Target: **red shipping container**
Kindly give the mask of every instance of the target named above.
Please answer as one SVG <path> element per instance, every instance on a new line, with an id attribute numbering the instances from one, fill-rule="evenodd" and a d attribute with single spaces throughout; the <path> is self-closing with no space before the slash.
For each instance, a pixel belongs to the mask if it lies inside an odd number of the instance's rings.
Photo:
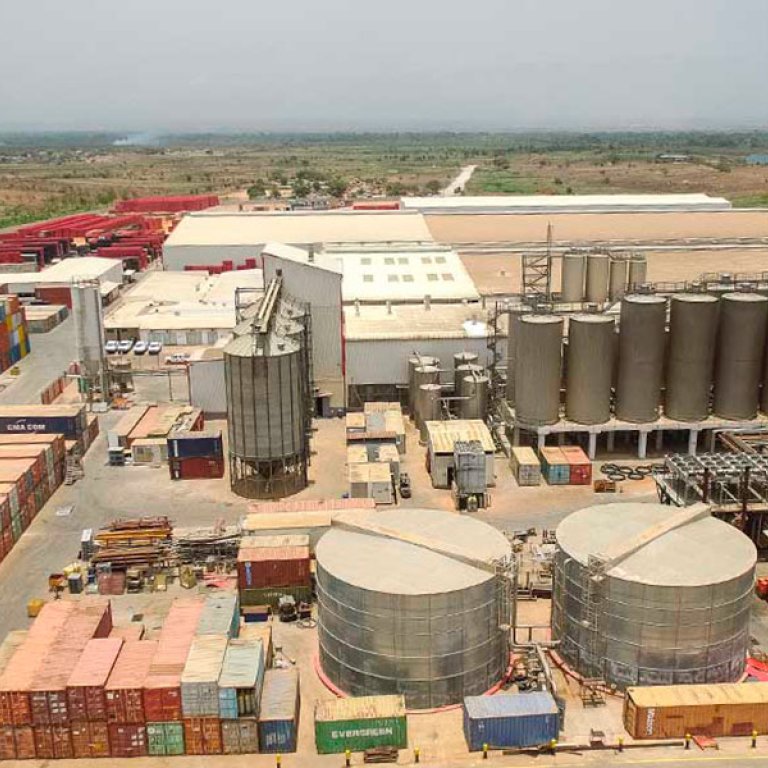
<path id="1" fill-rule="evenodd" d="M 17 756 L 14 728 L 11 726 L 0 726 L 0 760 L 15 760 Z"/>
<path id="2" fill-rule="evenodd" d="M 568 482 L 572 485 L 590 485 L 592 480 L 592 465 L 589 459 L 581 448 L 577 446 L 562 446 L 561 450 L 569 465 L 570 478 Z"/>
<path id="3" fill-rule="evenodd" d="M 143 687 L 150 670 L 151 664 L 157 651 L 157 641 L 149 640 L 126 641 L 123 646 L 105 686 L 105 694 L 107 719 L 110 724 L 142 724 L 146 721 L 143 703 Z"/>
<path id="4" fill-rule="evenodd" d="M 15 746 L 17 759 L 34 759 L 36 755 L 34 735 L 34 729 L 30 726 L 23 726 L 14 728 Z"/>
<path id="5" fill-rule="evenodd" d="M 290 586 L 311 586 L 311 571 L 309 545 L 305 546 L 284 546 L 242 547 L 238 553 L 238 584 L 239 588 L 264 588 Z"/>
<path id="6" fill-rule="evenodd" d="M 180 458 L 169 458 L 169 466 L 171 479 L 177 480 L 198 479 L 211 479 L 224 477 L 225 466 L 223 457 L 213 458 L 201 457 Z"/>
<path id="7" fill-rule="evenodd" d="M 184 727 L 185 749 L 187 755 L 210 755 L 223 753 L 221 722 L 218 718 L 184 718 Z"/>
<path id="8" fill-rule="evenodd" d="M 88 642 L 67 684 L 67 700 L 70 721 L 106 721 L 107 717 L 104 687 L 115 664 L 123 643 L 120 638 L 97 638 Z"/>
<path id="9" fill-rule="evenodd" d="M 35 755 L 37 759 L 65 759 L 73 757 L 71 735 L 68 727 L 59 725 L 50 726 L 34 727 Z"/>
<path id="10" fill-rule="evenodd" d="M 108 725 L 104 722 L 96 722 L 84 723 L 72 723 L 71 730 L 72 749 L 74 758 L 97 758 L 110 756 L 109 732 Z"/>
<path id="11" fill-rule="evenodd" d="M 154 675 L 146 681 L 144 691 L 144 709 L 147 722 L 168 722 L 179 721 L 182 715 L 180 682 L 181 670 L 177 673 L 165 676 Z"/>
<path id="12" fill-rule="evenodd" d="M 109 725 L 109 740 L 111 755 L 113 757 L 139 757 L 147 755 L 147 745 L 146 728 L 142 725 L 116 724 Z"/>

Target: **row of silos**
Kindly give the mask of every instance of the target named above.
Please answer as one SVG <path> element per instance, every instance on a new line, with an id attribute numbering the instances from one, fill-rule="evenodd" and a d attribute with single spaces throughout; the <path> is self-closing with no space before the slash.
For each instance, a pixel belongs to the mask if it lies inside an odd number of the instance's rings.
<path id="1" fill-rule="evenodd" d="M 599 424 L 608 421 L 612 412 L 618 420 L 634 423 L 648 423 L 658 419 L 662 402 L 666 418 L 683 422 L 698 422 L 711 414 L 730 421 L 754 419 L 759 407 L 768 413 L 768 356 L 765 349 L 768 324 L 768 298 L 756 294 L 730 293 L 720 297 L 704 294 L 680 294 L 668 299 L 653 295 L 629 295 L 622 300 L 618 335 L 613 315 L 579 314 L 569 317 L 567 352 L 563 355 L 564 319 L 557 315 L 515 314 L 509 318 L 514 355 L 508 374 L 513 381 L 506 392 L 521 425 L 538 426 L 555 423 L 560 417 L 561 387 L 565 383 L 565 418 L 579 424 Z"/>
<path id="2" fill-rule="evenodd" d="M 602 304 L 620 301 L 624 295 L 646 282 L 647 266 L 646 258 L 640 254 L 626 255 L 597 251 L 588 253 L 577 251 L 563 253 L 561 261 L 561 289 L 560 300 L 565 303 L 586 303 Z"/>

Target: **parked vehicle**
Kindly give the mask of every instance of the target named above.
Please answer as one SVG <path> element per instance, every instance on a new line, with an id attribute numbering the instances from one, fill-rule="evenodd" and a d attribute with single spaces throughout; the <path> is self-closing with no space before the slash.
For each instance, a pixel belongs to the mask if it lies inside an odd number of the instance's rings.
<path id="1" fill-rule="evenodd" d="M 118 342 L 114 340 L 106 341 L 105 350 L 107 354 L 116 354 L 119 350 L 119 346 Z"/>
<path id="2" fill-rule="evenodd" d="M 189 361 L 189 355 L 185 353 L 175 353 L 166 357 L 165 362 L 171 365 L 183 365 Z"/>
<path id="3" fill-rule="evenodd" d="M 400 474 L 399 484 L 399 488 L 401 497 L 406 499 L 411 497 L 411 486 L 410 479 L 408 474 L 404 472 Z"/>
<path id="4" fill-rule="evenodd" d="M 148 348 L 147 343 L 143 341 L 139 341 L 134 344 L 133 351 L 135 355 L 142 355 L 146 353 Z"/>
<path id="5" fill-rule="evenodd" d="M 133 347 L 134 342 L 131 338 L 127 340 L 123 340 L 119 342 L 118 347 L 118 351 L 123 354 L 129 353 Z"/>
<path id="6" fill-rule="evenodd" d="M 156 341 L 151 341 L 148 345 L 148 353 L 151 355 L 159 355 L 162 350 L 163 346 L 162 342 Z"/>

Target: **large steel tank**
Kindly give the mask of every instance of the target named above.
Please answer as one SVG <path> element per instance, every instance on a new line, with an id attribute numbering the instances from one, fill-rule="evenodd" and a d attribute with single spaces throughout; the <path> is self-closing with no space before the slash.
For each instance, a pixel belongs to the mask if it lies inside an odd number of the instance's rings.
<path id="1" fill-rule="evenodd" d="M 607 315 L 582 314 L 569 317 L 566 388 L 566 419 L 582 424 L 600 424 L 609 420 L 611 409 L 611 393 L 614 361 L 615 339 L 615 319 Z"/>
<path id="2" fill-rule="evenodd" d="M 610 262 L 609 279 L 609 298 L 611 302 L 617 302 L 621 300 L 626 292 L 629 262 L 623 258 L 611 258 Z"/>
<path id="3" fill-rule="evenodd" d="M 609 255 L 605 253 L 590 253 L 587 257 L 586 292 L 586 302 L 601 304 L 607 301 L 608 297 L 609 267 Z"/>
<path id="4" fill-rule="evenodd" d="M 347 524 L 342 516 L 320 540 L 316 548 L 319 655 L 321 668 L 333 684 L 350 696 L 403 694 L 409 708 L 423 709 L 460 703 L 465 696 L 482 694 L 500 680 L 508 663 L 508 583 L 503 565 L 510 561 L 510 545 L 501 532 L 471 517 L 427 509 L 374 511 Z"/>
<path id="5" fill-rule="evenodd" d="M 517 341 L 519 330 L 520 319 L 526 314 L 530 313 L 530 309 L 521 307 L 512 310 L 507 314 L 508 324 L 507 357 L 506 380 L 506 387 L 505 391 L 507 400 L 510 405 L 514 406 L 515 402 L 515 374 L 517 354 Z"/>
<path id="6" fill-rule="evenodd" d="M 741 679 L 750 642 L 749 627 L 757 552 L 749 538 L 732 526 L 708 515 L 692 517 L 690 508 L 677 509 L 654 503 L 612 503 L 583 509 L 570 515 L 557 528 L 553 577 L 552 638 L 559 641 L 558 652 L 581 676 L 601 679 L 620 688 L 635 685 L 662 685 L 729 682 Z"/>
<path id="7" fill-rule="evenodd" d="M 616 392 L 616 417 L 621 420 L 637 423 L 651 422 L 657 418 L 664 371 L 666 312 L 666 301 L 663 297 L 652 295 L 630 295 L 622 299 L 619 330 L 619 362 Z"/>
<path id="8" fill-rule="evenodd" d="M 462 382 L 467 376 L 482 375 L 484 371 L 483 366 L 476 363 L 465 363 L 456 367 L 454 373 L 455 377 L 454 382 L 454 393 L 459 395 L 461 391 Z"/>
<path id="9" fill-rule="evenodd" d="M 476 419 L 485 420 L 488 410 L 488 399 L 490 382 L 488 377 L 484 375 L 470 375 L 464 377 L 460 383 L 459 397 L 464 398 L 459 401 L 458 413 L 460 419 Z"/>
<path id="10" fill-rule="evenodd" d="M 521 318 L 517 330 L 515 378 L 515 409 L 517 421 L 532 426 L 556 423 L 559 417 L 562 351 L 563 318 L 553 315 L 526 315 Z"/>
<path id="11" fill-rule="evenodd" d="M 668 418 L 683 421 L 700 421 L 708 417 L 718 323 L 718 298 L 705 294 L 681 294 L 672 296 L 670 310 L 670 328 L 665 397 L 665 414 Z"/>
<path id="12" fill-rule="evenodd" d="M 560 301 L 570 303 L 581 303 L 584 299 L 584 292 L 586 265 L 586 255 L 582 253 L 569 253 L 567 252 L 563 254 L 561 262 L 561 292 Z"/>
<path id="13" fill-rule="evenodd" d="M 416 369 L 420 367 L 434 367 L 439 369 L 439 359 L 433 356 L 416 354 L 408 358 L 408 382 L 409 386 L 408 395 L 408 406 L 411 419 L 415 421 L 416 401 L 418 386 L 416 382 Z"/>
<path id="14" fill-rule="evenodd" d="M 646 283 L 647 277 L 647 260 L 644 255 L 636 254 L 630 258 L 629 266 L 628 287 L 630 292 L 634 291 L 640 286 Z"/>
<path id="15" fill-rule="evenodd" d="M 757 414 L 760 381 L 762 373 L 766 339 L 766 323 L 768 319 L 768 298 L 753 293 L 727 293 L 720 300 L 720 319 L 717 345 L 713 412 L 721 418 L 741 420 L 754 418 Z"/>
<path id="16" fill-rule="evenodd" d="M 416 425 L 419 429 L 421 441 L 426 441 L 427 437 L 426 421 L 438 421 L 442 419 L 441 404 L 442 387 L 438 384 L 425 384 L 420 386 L 417 396 L 417 408 Z"/>

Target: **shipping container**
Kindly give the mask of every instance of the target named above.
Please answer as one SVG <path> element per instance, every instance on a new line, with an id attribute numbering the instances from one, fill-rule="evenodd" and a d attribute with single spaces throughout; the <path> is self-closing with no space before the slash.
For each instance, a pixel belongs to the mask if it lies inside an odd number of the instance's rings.
<path id="1" fill-rule="evenodd" d="M 148 755 L 146 727 L 142 725 L 120 724 L 110 724 L 109 729 L 109 740 L 112 757 L 142 757 Z"/>
<path id="2" fill-rule="evenodd" d="M 406 711 L 404 697 L 400 695 L 355 697 L 318 702 L 315 707 L 315 738 L 318 754 L 342 753 L 346 750 L 357 752 L 378 747 L 406 748 L 408 743 Z"/>
<path id="3" fill-rule="evenodd" d="M 182 713 L 184 717 L 192 718 L 219 717 L 218 683 L 227 649 L 228 635 L 213 635 L 207 634 L 195 638 L 191 646 L 181 678 Z"/>
<path id="4" fill-rule="evenodd" d="M 712 737 L 747 736 L 754 731 L 763 734 L 768 732 L 768 682 L 737 683 L 631 687 L 627 689 L 624 704 L 624 725 L 628 733 L 635 739 L 653 739 L 682 738 L 687 733 Z"/>
<path id="5" fill-rule="evenodd" d="M 206 596 L 196 629 L 196 635 L 225 635 L 229 637 L 236 637 L 239 629 L 239 601 L 237 593 L 221 593 Z"/>
<path id="6" fill-rule="evenodd" d="M 21 726 L 14 728 L 15 747 L 17 759 L 34 759 L 36 756 L 34 729 L 30 726 Z"/>
<path id="7" fill-rule="evenodd" d="M 107 721 L 105 686 L 124 642 L 118 638 L 99 638 L 88 641 L 81 656 L 70 677 L 67 684 L 68 717 L 70 721 Z"/>
<path id="8" fill-rule="evenodd" d="M 52 725 L 48 726 L 34 726 L 35 755 L 38 760 L 57 759 L 67 759 L 73 757 L 71 734 L 68 725 Z"/>
<path id="9" fill-rule="evenodd" d="M 541 464 L 533 449 L 529 447 L 516 446 L 511 448 L 511 467 L 516 480 L 519 486 L 539 486 L 541 479 Z"/>
<path id="10" fill-rule="evenodd" d="M 120 638 L 124 641 L 138 641 L 143 639 L 145 631 L 144 624 L 136 622 L 125 626 L 115 626 L 110 633 L 110 637 L 115 637 Z"/>
<path id="11" fill-rule="evenodd" d="M 288 669 L 271 669 L 266 671 L 261 699 L 259 719 L 259 739 L 260 751 L 266 753 L 287 753 L 296 751 L 300 710 L 299 676 L 297 668 Z"/>
<path id="12" fill-rule="evenodd" d="M 553 485 L 566 485 L 570 483 L 570 466 L 567 459 L 560 448 L 556 447 L 543 447 L 540 452 L 542 465 L 542 472 L 548 484 Z"/>
<path id="13" fill-rule="evenodd" d="M 271 668 L 273 661 L 272 628 L 270 624 L 259 624 L 255 625 L 249 624 L 241 626 L 238 640 L 251 643 L 257 640 L 261 640 L 264 656 L 264 663 L 265 669 Z"/>
<path id="14" fill-rule="evenodd" d="M 73 753 L 73 758 L 97 758 L 110 756 L 109 731 L 107 722 L 73 722 L 70 727 Z"/>
<path id="15" fill-rule="evenodd" d="M 15 729 L 11 726 L 0 726 L 0 760 L 14 760 L 17 758 L 17 754 L 15 736 Z"/>
<path id="16" fill-rule="evenodd" d="M 78 439 L 86 428 L 86 413 L 83 406 L 45 405 L 10 405 L 0 407 L 0 433 L 10 434 L 29 433 L 61 433 L 68 439 Z"/>
<path id="17" fill-rule="evenodd" d="M 523 693 L 465 697 L 463 709 L 464 734 L 470 751 L 480 751 L 486 743 L 490 749 L 534 747 L 548 744 L 559 735 L 559 716 L 557 704 L 549 692 Z"/>
<path id="18" fill-rule="evenodd" d="M 256 718 L 247 717 L 238 719 L 221 721 L 223 754 L 254 754 L 259 752 L 258 731 L 258 722 Z"/>
<path id="19" fill-rule="evenodd" d="M 245 637 L 231 641 L 227 648 L 218 682 L 219 711 L 221 719 L 235 719 L 239 717 L 252 717 L 258 715 L 258 707 L 263 685 L 265 668 L 263 644 L 261 638 Z"/>
<path id="20" fill-rule="evenodd" d="M 312 588 L 308 586 L 284 586 L 259 589 L 241 589 L 239 594 L 242 607 L 261 606 L 268 606 L 272 608 L 277 608 L 280 597 L 285 595 L 289 595 L 293 597 L 297 603 L 302 602 L 310 602 L 312 598 Z"/>
<path id="21" fill-rule="evenodd" d="M 131 443 L 131 454 L 134 464 L 154 464 L 158 465 L 164 463 L 168 458 L 168 450 L 166 440 L 162 438 L 144 438 L 135 440 Z"/>
<path id="22" fill-rule="evenodd" d="M 186 754 L 191 755 L 203 755 L 222 754 L 223 747 L 222 743 L 221 722 L 218 718 L 185 718 L 183 722 L 184 726 L 184 735 Z"/>
<path id="23" fill-rule="evenodd" d="M 168 722 L 166 723 L 147 723 L 147 738 L 148 752 L 149 756 L 181 755 L 185 754 L 184 729 L 182 722 Z"/>
<path id="24" fill-rule="evenodd" d="M 169 458 L 170 477 L 174 480 L 203 479 L 210 479 L 223 478 L 225 471 L 225 463 L 223 457 L 212 458 L 208 457 L 203 458 L 197 457 L 178 459 Z"/>
<path id="25" fill-rule="evenodd" d="M 592 463 L 582 449 L 577 446 L 564 446 L 560 449 L 568 461 L 569 467 L 569 483 L 572 485 L 590 485 L 592 481 Z"/>
<path id="26" fill-rule="evenodd" d="M 143 724 L 145 720 L 143 701 L 143 687 L 157 650 L 157 640 L 144 640 L 130 641 L 124 643 L 114 666 L 105 686 L 105 694 L 107 717 L 108 722 L 112 724 Z"/>
<path id="27" fill-rule="evenodd" d="M 194 432 L 174 433 L 167 438 L 168 456 L 172 458 L 194 458 L 223 457 L 223 442 L 220 430 L 206 432 Z"/>
<path id="28" fill-rule="evenodd" d="M 287 537 L 248 537 L 242 541 L 238 554 L 238 586 L 242 589 L 260 589 L 277 587 L 296 586 L 308 587 L 311 583 L 311 570 L 309 540 L 309 536 L 290 536 L 288 544 L 283 543 Z"/>

